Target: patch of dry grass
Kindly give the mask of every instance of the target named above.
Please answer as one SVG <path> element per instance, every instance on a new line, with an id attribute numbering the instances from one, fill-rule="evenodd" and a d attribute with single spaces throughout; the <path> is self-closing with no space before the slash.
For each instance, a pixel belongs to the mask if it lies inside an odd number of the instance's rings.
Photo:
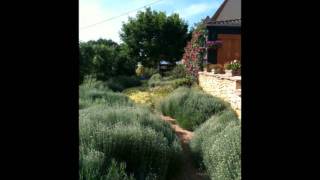
<path id="1" fill-rule="evenodd" d="M 157 86 L 153 88 L 143 87 L 138 87 L 126 89 L 126 90 L 122 92 L 125 94 L 132 100 L 136 103 L 142 105 L 146 106 L 150 108 L 154 109 L 155 105 L 156 104 L 163 98 L 167 96 L 169 94 L 174 90 L 174 88 L 170 86 Z"/>

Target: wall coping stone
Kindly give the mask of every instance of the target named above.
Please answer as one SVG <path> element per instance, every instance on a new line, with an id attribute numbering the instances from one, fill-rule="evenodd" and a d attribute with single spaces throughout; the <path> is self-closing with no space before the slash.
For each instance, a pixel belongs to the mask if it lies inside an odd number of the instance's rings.
<path id="1" fill-rule="evenodd" d="M 215 74 L 211 72 L 206 72 L 200 71 L 202 72 L 198 72 L 200 76 L 200 74 L 207 76 L 211 76 L 216 77 L 222 79 L 226 79 L 234 81 L 238 81 L 240 80 L 241 82 L 241 76 L 228 76 L 224 74 Z"/>

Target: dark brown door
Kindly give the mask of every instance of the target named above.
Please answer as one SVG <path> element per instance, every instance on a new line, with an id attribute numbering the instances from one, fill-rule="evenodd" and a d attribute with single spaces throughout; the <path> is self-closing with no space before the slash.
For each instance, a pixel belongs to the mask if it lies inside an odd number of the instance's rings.
<path id="1" fill-rule="evenodd" d="M 218 36 L 218 40 L 221 40 L 223 44 L 222 47 L 219 48 L 217 52 L 217 63 L 220 64 L 224 64 L 227 62 L 228 62 L 232 61 L 236 59 L 241 61 L 241 35 L 227 34 L 219 34 Z"/>

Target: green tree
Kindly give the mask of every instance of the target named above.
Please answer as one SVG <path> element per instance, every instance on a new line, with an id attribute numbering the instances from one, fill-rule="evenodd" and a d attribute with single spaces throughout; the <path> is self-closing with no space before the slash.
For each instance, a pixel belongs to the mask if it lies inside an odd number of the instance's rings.
<path id="1" fill-rule="evenodd" d="M 93 67 L 92 60 L 93 56 L 94 58 L 94 54 L 95 54 L 93 49 L 92 46 L 91 46 L 86 43 L 80 42 L 79 47 L 79 75 L 80 81 L 79 79 L 80 84 L 83 82 L 84 78 L 86 75 L 90 75 L 92 72 Z"/>
<path id="2" fill-rule="evenodd" d="M 142 62 L 143 65 L 149 67 L 154 67 L 158 64 L 161 59 L 165 59 L 172 62 L 179 61 L 181 58 L 187 41 L 188 35 L 188 26 L 186 22 L 180 18 L 178 14 L 173 14 L 168 16 L 163 12 L 152 11 L 148 8 L 144 11 L 139 11 L 135 18 L 130 17 L 128 23 L 122 25 L 122 31 L 120 34 L 122 41 L 127 44 L 128 48 L 128 52 L 130 57 L 135 59 L 136 62 Z"/>
<path id="3" fill-rule="evenodd" d="M 119 45 L 116 50 L 117 54 L 116 58 L 113 64 L 113 66 L 115 70 L 115 74 L 120 75 L 125 75 L 130 76 L 135 74 L 135 70 L 137 62 L 135 59 L 136 58 L 131 58 L 129 55 L 129 50 L 127 45 L 123 43 Z"/>
<path id="4" fill-rule="evenodd" d="M 111 40 L 100 39 L 96 41 L 80 42 L 80 55 L 79 59 L 80 63 L 80 84 L 81 84 L 85 76 L 90 75 L 95 77 L 99 80 L 103 80 L 104 81 L 108 79 L 113 76 L 124 75 L 129 76 L 134 75 L 136 66 L 136 62 L 134 58 L 130 58 L 129 53 L 128 46 L 123 43 L 119 45 Z"/>

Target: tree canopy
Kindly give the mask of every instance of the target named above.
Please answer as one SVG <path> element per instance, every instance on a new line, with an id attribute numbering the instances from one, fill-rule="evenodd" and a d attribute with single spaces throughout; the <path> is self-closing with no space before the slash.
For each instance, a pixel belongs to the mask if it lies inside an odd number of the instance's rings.
<path id="1" fill-rule="evenodd" d="M 145 11 L 141 11 L 137 13 L 136 17 L 130 17 L 128 22 L 122 25 L 120 36 L 123 42 L 124 43 L 119 44 L 111 40 L 103 39 L 94 40 L 79 43 L 80 49 L 80 82 L 81 84 L 85 76 L 90 75 L 102 81 L 109 79 L 110 77 L 122 75 L 129 76 L 134 75 L 137 63 L 140 62 L 146 67 L 155 68 L 161 60 L 172 62 L 180 61 L 184 52 L 184 48 L 186 44 L 191 38 L 191 33 L 188 33 L 188 26 L 186 22 L 180 18 L 178 14 L 174 14 L 167 16 L 165 12 L 153 11 L 148 7 Z"/>
<path id="2" fill-rule="evenodd" d="M 129 58 L 128 53 L 128 47 L 124 44 L 120 44 L 120 45 L 115 42 L 111 40 L 100 39 L 96 41 L 80 42 L 80 84 L 86 75 L 91 75 L 95 76 L 99 80 L 106 80 L 112 76 L 121 75 L 133 75 L 136 63 L 136 62 Z"/>
<path id="3" fill-rule="evenodd" d="M 171 62 L 179 61 L 183 54 L 186 43 L 188 39 L 188 26 L 186 22 L 180 18 L 178 14 L 173 14 L 168 16 L 163 12 L 152 11 L 149 7 L 144 11 L 139 11 L 135 18 L 130 17 L 128 23 L 123 24 L 122 28 L 122 32 L 120 34 L 122 41 L 126 44 L 128 48 L 128 52 L 131 58 L 135 58 L 137 62 L 138 61 L 142 62 L 143 65 L 147 66 L 151 66 L 155 67 L 161 59 L 164 59 Z"/>

